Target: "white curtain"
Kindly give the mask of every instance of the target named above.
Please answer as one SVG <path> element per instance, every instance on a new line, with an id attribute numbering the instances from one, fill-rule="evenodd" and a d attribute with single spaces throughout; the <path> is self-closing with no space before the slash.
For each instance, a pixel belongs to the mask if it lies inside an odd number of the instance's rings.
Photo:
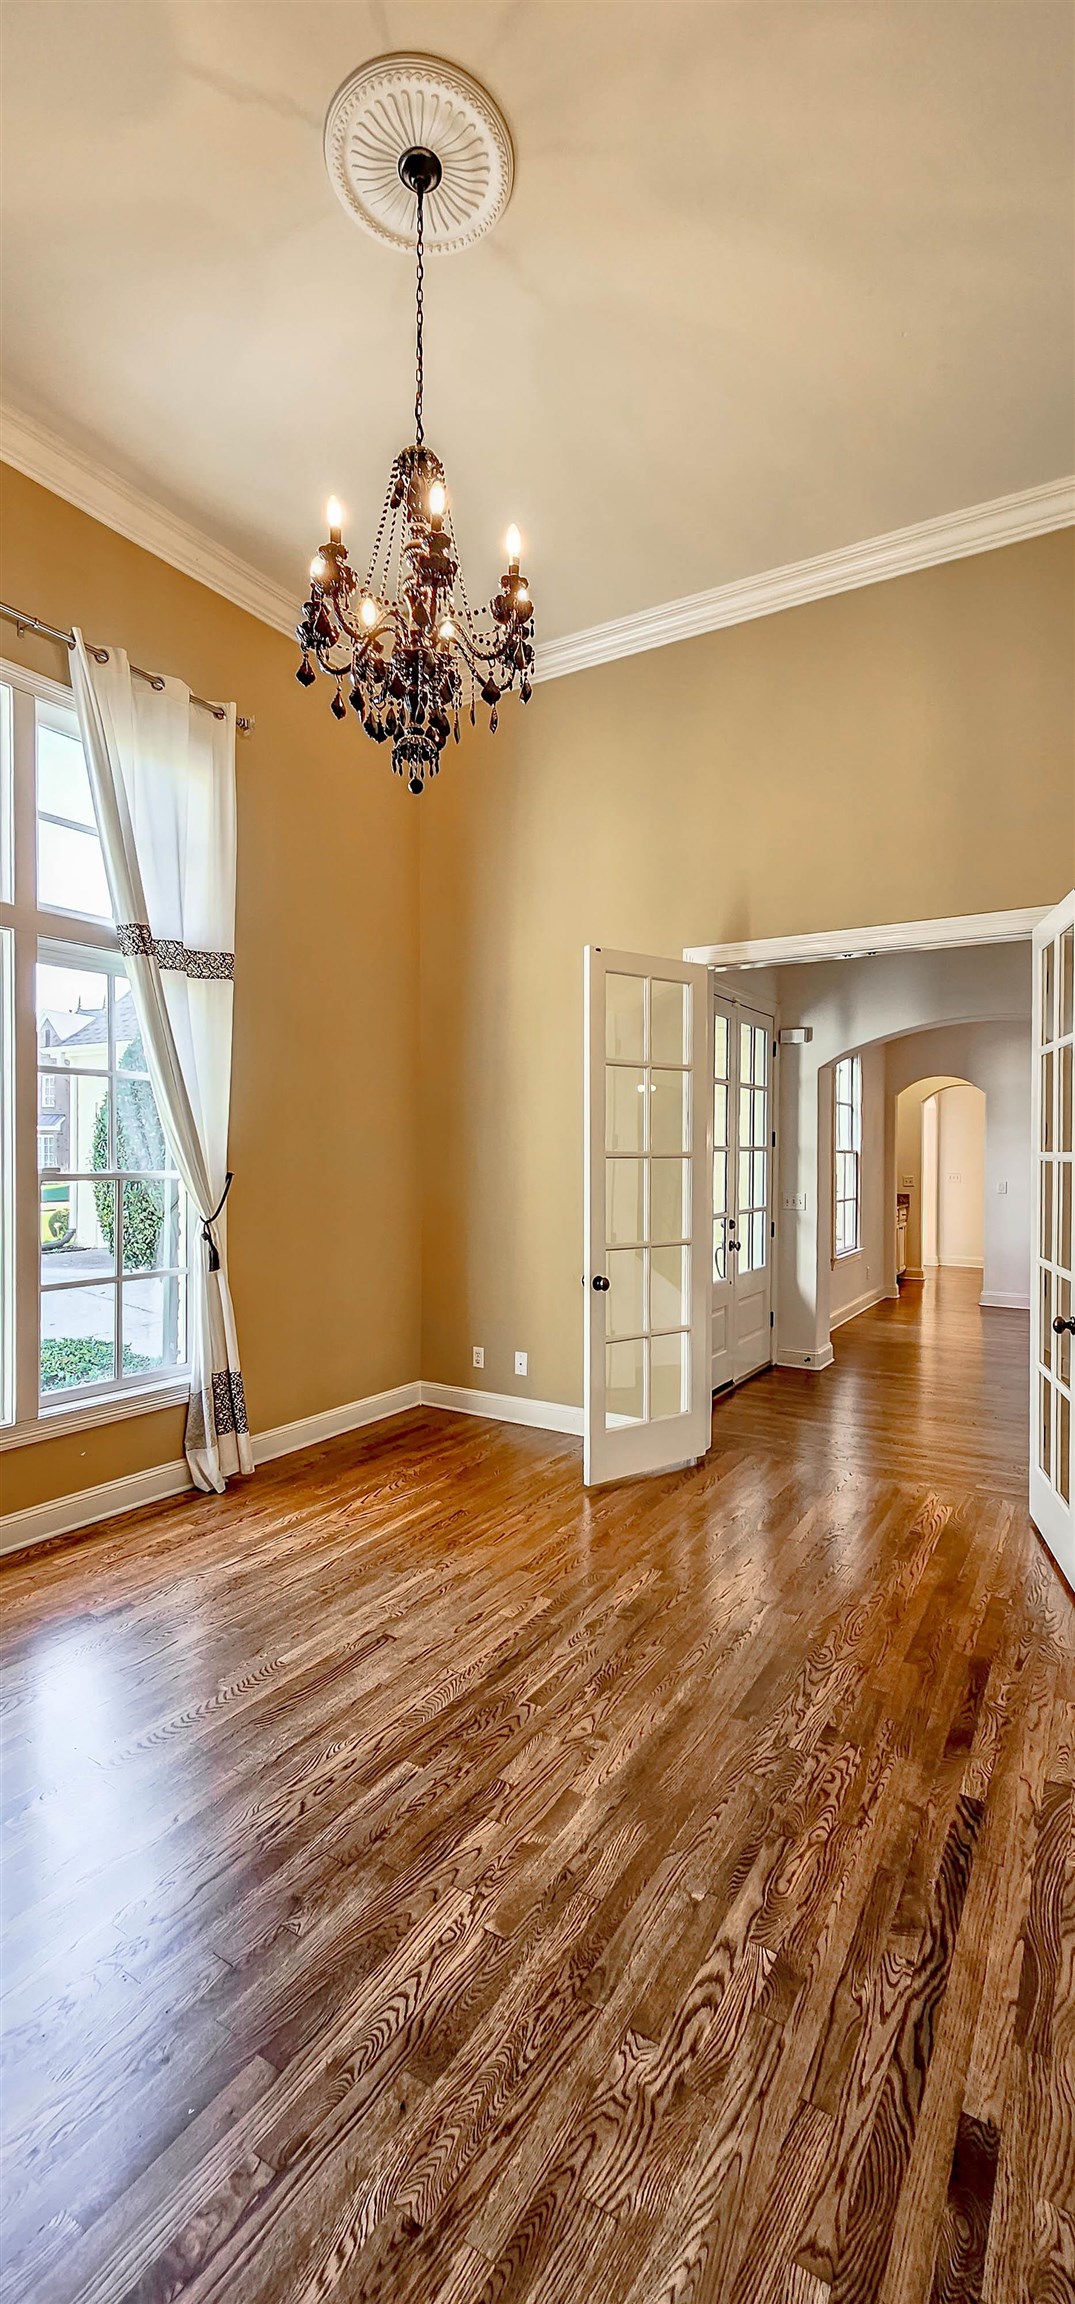
<path id="1" fill-rule="evenodd" d="M 193 1479 L 201 1489 L 222 1491 L 228 1476 L 254 1470 L 226 1264 L 223 1206 L 230 1180 L 226 1167 L 231 1073 L 235 895 L 235 707 L 228 706 L 220 717 L 195 702 L 179 680 L 135 678 L 121 649 L 89 650 L 75 629 L 73 684 L 117 928 L 165 1137 L 201 1226 L 192 1261 L 192 1376 L 185 1448 Z"/>

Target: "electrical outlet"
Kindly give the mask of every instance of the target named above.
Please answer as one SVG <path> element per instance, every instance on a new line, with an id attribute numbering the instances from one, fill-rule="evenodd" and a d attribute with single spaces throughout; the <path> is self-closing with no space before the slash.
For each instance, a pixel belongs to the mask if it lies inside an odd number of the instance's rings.
<path id="1" fill-rule="evenodd" d="M 475 1345 L 472 1349 L 473 1366 L 478 1369 L 484 1368 L 484 1348 L 479 1345 Z"/>
<path id="2" fill-rule="evenodd" d="M 516 1375 L 526 1376 L 528 1372 L 528 1354 L 524 1351 L 516 1351 L 514 1358 L 514 1370 Z"/>

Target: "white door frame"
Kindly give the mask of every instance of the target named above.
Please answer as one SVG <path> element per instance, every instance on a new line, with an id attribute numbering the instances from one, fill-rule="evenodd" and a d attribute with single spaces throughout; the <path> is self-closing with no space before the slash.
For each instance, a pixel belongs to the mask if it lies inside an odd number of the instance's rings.
<path id="1" fill-rule="evenodd" d="M 799 962 L 871 957 L 887 952 L 940 950 L 962 946 L 1028 940 L 1051 907 L 1039 906 L 1017 910 L 807 932 L 744 941 L 704 944 L 684 948 L 683 958 L 715 969 L 771 966 Z"/>

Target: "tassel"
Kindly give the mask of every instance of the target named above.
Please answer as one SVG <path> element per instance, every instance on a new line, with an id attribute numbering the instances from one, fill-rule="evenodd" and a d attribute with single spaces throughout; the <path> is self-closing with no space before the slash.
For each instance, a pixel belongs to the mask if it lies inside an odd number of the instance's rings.
<path id="1" fill-rule="evenodd" d="M 217 1206 L 209 1217 L 202 1220 L 202 1237 L 208 1251 L 208 1270 L 212 1273 L 220 1270 L 220 1256 L 211 1228 L 220 1215 L 229 1193 L 233 1179 L 233 1175 L 230 1170 L 226 1175 L 225 1186 Z"/>

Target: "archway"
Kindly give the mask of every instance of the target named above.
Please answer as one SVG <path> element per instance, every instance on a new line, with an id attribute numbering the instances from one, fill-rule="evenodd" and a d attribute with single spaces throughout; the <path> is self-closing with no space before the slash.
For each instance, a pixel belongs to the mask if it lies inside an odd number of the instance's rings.
<path id="1" fill-rule="evenodd" d="M 901 1089 L 896 1096 L 896 1201 L 903 1253 L 897 1260 L 897 1281 L 915 1283 L 940 1268 L 984 1271 L 986 1100 L 983 1090 L 965 1078 L 927 1076 Z"/>

